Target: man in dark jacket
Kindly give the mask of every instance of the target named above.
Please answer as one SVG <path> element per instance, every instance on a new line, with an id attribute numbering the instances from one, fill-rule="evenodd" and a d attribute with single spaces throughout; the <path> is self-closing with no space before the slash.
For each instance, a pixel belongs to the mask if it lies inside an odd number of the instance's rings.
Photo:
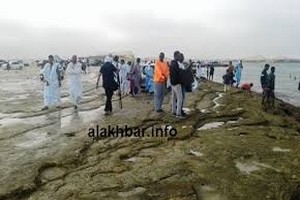
<path id="1" fill-rule="evenodd" d="M 269 70 L 270 65 L 268 64 L 266 64 L 263 71 L 262 71 L 260 80 L 262 89 L 263 90 L 262 93 L 262 104 L 264 105 L 266 97 L 267 97 L 267 89 L 268 91 L 267 85 L 267 81 L 268 75 L 267 71 Z"/>
<path id="2" fill-rule="evenodd" d="M 106 99 L 105 109 L 104 110 L 106 115 L 110 114 L 112 111 L 112 98 L 114 91 L 118 89 L 118 84 L 115 80 L 115 73 L 118 73 L 118 69 L 112 64 L 112 58 L 108 57 L 106 57 L 104 61 L 105 62 L 101 68 L 99 72 L 99 74 L 96 85 L 96 88 L 98 88 L 99 82 L 101 75 L 104 75 L 102 76 L 103 82 L 103 87 L 105 91 Z"/>
<path id="3" fill-rule="evenodd" d="M 179 63 L 180 73 L 180 77 L 183 96 L 182 105 L 182 110 L 181 114 L 184 116 L 187 115 L 183 110 L 183 106 L 185 98 L 185 93 L 188 92 L 192 92 L 192 84 L 194 81 L 192 70 L 192 64 L 193 64 L 191 60 L 187 68 L 186 69 L 183 63 L 184 59 L 184 55 L 181 53 L 180 53 L 178 65 Z"/>
<path id="4" fill-rule="evenodd" d="M 268 76 L 267 80 L 267 84 L 266 84 L 268 89 L 267 92 L 267 104 L 270 109 L 270 100 L 271 102 L 271 107 L 274 108 L 275 98 L 275 92 L 274 94 L 275 86 L 275 68 L 273 65 L 271 68 L 271 72 Z"/>
<path id="5" fill-rule="evenodd" d="M 182 86 L 180 78 L 180 70 L 181 72 L 179 65 L 180 53 L 179 51 L 175 51 L 174 54 L 174 60 L 171 61 L 170 72 L 170 79 L 172 90 L 172 112 L 174 115 L 175 113 L 177 118 L 183 118 L 182 113 L 182 105 L 183 99 Z"/>

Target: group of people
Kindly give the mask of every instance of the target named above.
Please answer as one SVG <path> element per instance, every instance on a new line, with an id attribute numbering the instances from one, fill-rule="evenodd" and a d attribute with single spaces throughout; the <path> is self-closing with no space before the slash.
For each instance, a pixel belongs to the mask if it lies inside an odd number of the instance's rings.
<path id="1" fill-rule="evenodd" d="M 120 97 L 130 94 L 134 97 L 138 97 L 141 91 L 142 73 L 145 77 L 145 91 L 150 94 L 154 94 L 154 108 L 157 113 L 165 112 L 162 108 L 166 88 L 170 87 L 171 93 L 171 113 L 178 118 L 184 118 L 186 114 L 183 109 L 186 93 L 191 91 L 191 86 L 194 81 L 194 76 L 192 72 L 192 62 L 188 63 L 184 62 L 184 54 L 175 50 L 173 59 L 170 63 L 165 60 L 165 54 L 161 52 L 158 59 L 154 62 L 148 62 L 146 66 L 141 64 L 141 59 L 138 57 L 134 63 L 130 61 L 126 62 L 123 58 L 119 63 L 119 57 L 105 56 L 103 64 L 100 69 L 95 88 L 99 87 L 100 78 L 102 77 L 102 85 L 104 89 L 106 97 L 105 108 L 105 114 L 109 114 L 113 111 L 112 102 L 113 93 L 118 90 Z M 55 62 L 54 57 L 50 54 L 48 60 L 41 72 L 42 81 L 44 82 L 44 106 L 41 110 L 46 110 L 53 105 L 60 107 L 60 94 L 61 80 L 59 64 Z M 78 109 L 78 105 L 82 97 L 82 84 L 81 80 L 82 66 L 82 62 L 79 62 L 75 54 L 67 66 L 66 71 L 71 99 L 75 110 Z M 268 75 L 269 65 L 267 63 L 261 75 L 261 84 L 263 91 L 262 105 L 266 103 L 270 106 L 274 107 L 275 67 L 271 67 L 271 71 Z M 241 61 L 234 67 L 231 60 L 223 78 L 225 87 L 224 88 L 225 93 L 228 85 L 233 86 L 234 82 L 237 88 L 240 83 L 243 66 Z M 243 83 L 240 88 L 250 92 L 253 85 L 252 83 Z M 214 68 L 210 66 L 209 75 L 208 80 L 213 79 Z M 198 64 L 196 70 L 199 70 L 199 66 L 203 68 Z M 196 72 L 196 77 L 200 72 Z"/>
<path id="2" fill-rule="evenodd" d="M 114 91 L 119 90 L 118 94 L 122 96 L 130 93 L 133 97 L 137 97 L 141 90 L 141 80 L 142 82 L 141 74 L 145 73 L 145 91 L 151 94 L 154 93 L 154 107 L 156 112 L 160 113 L 164 112 L 162 108 L 165 92 L 165 90 L 169 84 L 172 90 L 172 114 L 179 118 L 183 118 L 186 114 L 183 110 L 183 106 L 185 97 L 185 93 L 188 89 L 193 81 L 193 76 L 190 68 L 184 65 L 184 55 L 177 50 L 174 54 L 174 59 L 169 64 L 165 59 L 165 55 L 162 51 L 159 55 L 159 59 L 156 60 L 153 66 L 150 62 L 146 67 L 142 67 L 140 58 L 137 58 L 135 63 L 131 66 L 131 62 L 126 63 L 122 59 L 119 65 L 119 57 L 115 56 L 113 60 L 110 56 L 105 57 L 104 64 L 100 69 L 96 85 L 98 89 L 100 80 L 102 76 L 102 85 L 105 91 L 106 98 L 105 109 L 104 107 L 105 114 L 110 114 L 112 111 L 112 98 Z"/>
<path id="3" fill-rule="evenodd" d="M 206 78 L 208 80 L 212 80 L 213 82 L 214 77 L 214 73 L 215 69 L 213 64 L 201 64 L 200 61 L 196 64 L 196 77 L 199 78 Z M 206 69 L 206 74 L 205 71 L 205 67 Z"/>
<path id="4" fill-rule="evenodd" d="M 60 64 L 54 61 L 54 57 L 50 54 L 48 58 L 48 63 L 46 63 L 41 72 L 41 79 L 44 83 L 44 106 L 41 110 L 48 110 L 50 106 L 55 106 L 59 108 L 60 106 L 60 90 L 62 77 L 61 75 Z M 82 85 L 81 80 L 82 64 L 77 61 L 77 56 L 73 55 L 71 62 L 67 64 L 66 73 L 68 78 L 68 82 L 70 94 L 74 107 L 77 110 L 79 102 L 82 97 Z"/>
<path id="5" fill-rule="evenodd" d="M 241 79 L 242 72 L 243 68 L 242 61 L 241 59 L 238 64 L 234 67 L 231 60 L 229 63 L 229 67 L 226 69 L 226 73 L 223 77 L 224 88 L 224 92 L 226 92 L 228 87 L 229 86 L 233 86 L 235 82 L 237 88 L 239 87 Z"/>
<path id="6" fill-rule="evenodd" d="M 273 65 L 269 74 L 268 71 L 271 65 L 268 64 L 267 63 L 264 67 L 263 71 L 262 71 L 260 80 L 262 89 L 262 105 L 267 105 L 268 108 L 272 107 L 273 109 L 274 107 L 275 99 L 275 95 L 274 91 L 275 87 L 275 68 Z"/>

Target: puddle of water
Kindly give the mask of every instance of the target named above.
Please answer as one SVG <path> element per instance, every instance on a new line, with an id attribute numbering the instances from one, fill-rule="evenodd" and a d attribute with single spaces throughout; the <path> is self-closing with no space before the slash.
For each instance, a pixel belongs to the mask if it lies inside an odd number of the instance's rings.
<path id="1" fill-rule="evenodd" d="M 15 124 L 21 123 L 26 124 L 33 124 L 35 125 L 40 123 L 45 122 L 47 121 L 47 117 L 45 115 L 32 117 L 24 118 L 20 118 L 16 117 L 20 115 L 17 114 L 9 115 L 11 114 L 7 115 L 3 118 L 0 119 L 0 124 L 2 124 L 4 126 L 9 126 Z"/>
<path id="2" fill-rule="evenodd" d="M 22 122 L 22 119 L 16 118 L 4 118 L 0 119 L 0 124 L 2 124 L 2 126 L 7 126 L 18 123 Z"/>
<path id="3" fill-rule="evenodd" d="M 200 199 L 207 200 L 220 200 L 222 199 L 220 195 L 220 194 L 217 193 L 215 188 L 208 186 L 202 186 L 201 189 L 201 196 L 202 198 Z"/>
<path id="4" fill-rule="evenodd" d="M 231 120 L 226 122 L 226 124 L 235 124 L 242 120 L 244 118 L 239 117 L 238 120 Z"/>
<path id="5" fill-rule="evenodd" d="M 5 118 L 16 118 L 22 115 L 24 113 L 20 112 L 17 112 L 19 113 L 14 113 L 8 114 L 10 113 L 4 114 L 6 113 L 0 113 L 0 119 Z"/>
<path id="6" fill-rule="evenodd" d="M 212 112 L 207 109 L 201 109 L 200 112 L 203 113 L 210 113 Z"/>
<path id="7" fill-rule="evenodd" d="M 242 111 L 244 109 L 242 108 L 237 108 L 235 109 L 231 110 L 233 111 Z"/>
<path id="8" fill-rule="evenodd" d="M 221 105 L 216 101 L 223 97 L 223 93 L 217 93 L 218 95 L 218 97 L 214 98 L 213 101 L 215 105 L 213 108 L 214 109 L 215 109 Z"/>
<path id="9" fill-rule="evenodd" d="M 238 162 L 237 160 L 236 165 L 236 167 L 243 173 L 247 174 L 251 174 L 252 172 L 260 170 L 260 169 L 261 168 L 256 165 L 250 162 L 246 163 Z"/>
<path id="10" fill-rule="evenodd" d="M 118 196 L 122 198 L 131 199 L 137 199 L 132 197 L 140 195 L 147 191 L 147 189 L 142 187 L 137 187 L 133 189 L 133 190 L 125 192 L 118 192 Z"/>
<path id="11" fill-rule="evenodd" d="M 188 115 L 191 111 L 191 109 L 190 108 L 182 108 L 184 112 L 186 112 Z"/>
<path id="12" fill-rule="evenodd" d="M 283 149 L 279 147 L 274 147 L 273 146 L 272 151 L 277 152 L 290 152 L 290 149 Z"/>
<path id="13" fill-rule="evenodd" d="M 58 167 L 50 167 L 52 168 L 48 168 L 42 172 L 41 177 L 41 181 L 44 182 L 50 181 L 61 177 L 65 174 L 66 170 Z"/>
<path id="14" fill-rule="evenodd" d="M 23 136 L 19 138 L 20 142 L 16 141 L 15 144 L 15 146 L 25 148 L 30 148 L 34 147 L 39 146 L 47 142 L 50 138 L 47 132 L 35 131 L 32 131 L 28 132 Z"/>
<path id="15" fill-rule="evenodd" d="M 259 167 L 265 168 L 273 170 L 277 172 L 280 172 L 280 170 L 276 168 L 266 164 L 262 163 L 260 163 L 255 161 L 252 163 Z"/>
<path id="16" fill-rule="evenodd" d="M 123 161 L 132 162 L 136 162 L 137 161 L 137 157 L 133 157 L 129 158 Z"/>
<path id="17" fill-rule="evenodd" d="M 234 124 L 238 123 L 238 120 L 229 120 L 231 121 L 227 121 L 226 124 Z"/>
<path id="18" fill-rule="evenodd" d="M 216 188 L 210 185 L 200 185 L 198 186 L 194 186 L 195 191 L 196 193 L 197 199 L 206 200 L 219 200 L 223 199 L 216 189 Z"/>
<path id="19" fill-rule="evenodd" d="M 99 108 L 87 111 L 83 111 L 75 112 L 71 115 L 64 117 L 61 120 L 61 128 L 67 127 L 68 126 L 77 127 L 81 127 L 85 124 L 96 120 L 102 118 L 103 118 L 104 110 L 104 106 L 102 106 Z"/>
<path id="20" fill-rule="evenodd" d="M 191 150 L 190 149 L 190 153 L 196 156 L 197 157 L 202 157 L 204 154 L 203 153 Z"/>
<path id="21" fill-rule="evenodd" d="M 242 163 L 243 162 L 236 161 L 235 164 L 236 162 L 236 167 L 242 172 L 246 174 L 250 174 L 255 171 L 261 170 L 263 168 L 269 169 L 273 170 L 277 172 L 280 172 L 280 170 L 276 168 L 266 164 L 257 162 L 255 161 L 250 162 L 246 162 Z"/>
<path id="22" fill-rule="evenodd" d="M 226 123 L 222 122 L 210 122 L 212 123 L 208 123 L 197 129 L 198 131 L 201 130 L 205 130 L 209 129 L 218 128 Z"/>
<path id="23" fill-rule="evenodd" d="M 0 101 L 6 102 L 4 101 L 9 101 L 22 100 L 29 99 L 27 98 L 31 95 L 27 93 L 28 94 L 22 94 L 16 95 L 9 97 L 5 97 Z"/>

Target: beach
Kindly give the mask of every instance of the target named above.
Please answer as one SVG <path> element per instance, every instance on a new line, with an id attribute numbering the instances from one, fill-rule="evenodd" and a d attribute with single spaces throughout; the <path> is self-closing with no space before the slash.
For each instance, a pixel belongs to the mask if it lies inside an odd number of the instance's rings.
<path id="1" fill-rule="evenodd" d="M 32 66 L 20 71 L 3 71 L 0 75 L 1 84 L 0 93 L 1 98 L 0 111 L 0 199 L 23 199 L 34 200 L 53 199 L 57 200 L 74 199 L 112 199 L 116 200 L 161 199 L 206 200 L 241 199 L 245 200 L 270 199 L 294 200 L 300 198 L 300 154 L 300 108 L 280 100 L 276 100 L 276 110 L 264 111 L 261 106 L 261 96 L 257 93 L 250 94 L 234 88 L 224 93 L 222 84 L 211 82 L 201 82 L 196 91 L 187 94 L 184 109 L 190 115 L 185 119 L 176 119 L 170 112 L 170 93 L 166 96 L 163 106 L 166 113 L 158 114 L 153 111 L 153 97 L 145 94 L 137 98 L 127 96 L 122 98 L 123 108 L 119 108 L 118 96 L 114 95 L 113 100 L 114 114 L 104 117 L 103 108 L 105 100 L 103 88 L 95 89 L 98 67 L 91 67 L 89 74 L 82 74 L 84 89 L 84 97 L 79 106 L 78 111 L 74 111 L 68 92 L 65 79 L 62 88 L 62 109 L 53 108 L 48 111 L 40 111 L 43 105 L 43 86 L 39 79 L 39 68 Z M 146 136 L 114 137 L 89 137 L 90 129 L 98 126 L 105 128 L 111 126 L 139 128 L 145 130 Z M 164 130 L 176 129 L 177 135 L 157 136 L 149 135 L 154 127 Z"/>
<path id="2" fill-rule="evenodd" d="M 300 63 L 298 62 L 291 63 L 285 62 L 279 62 L 275 63 L 269 62 L 270 65 L 276 67 L 276 71 L 275 73 L 276 77 L 275 86 L 275 91 L 276 97 L 294 105 L 300 107 L 300 91 L 298 90 L 298 86 L 300 79 Z M 268 62 L 243 62 L 243 70 L 241 79 L 241 83 L 248 82 L 248 83 L 252 82 L 254 84 L 253 89 L 255 91 L 261 93 L 262 89 L 261 90 L 260 76 L 264 66 Z M 215 81 L 222 83 L 222 75 L 225 75 L 226 68 L 216 67 L 215 74 Z"/>

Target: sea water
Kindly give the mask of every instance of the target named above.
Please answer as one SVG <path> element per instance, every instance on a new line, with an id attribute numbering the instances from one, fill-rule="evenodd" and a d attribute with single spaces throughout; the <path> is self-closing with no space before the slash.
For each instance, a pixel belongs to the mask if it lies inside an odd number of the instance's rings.
<path id="1" fill-rule="evenodd" d="M 276 66 L 275 76 L 276 74 L 275 85 L 275 93 L 276 97 L 283 100 L 296 106 L 300 106 L 300 92 L 298 89 L 300 78 L 300 63 L 268 63 L 272 66 Z M 254 84 L 253 91 L 262 92 L 260 81 L 260 76 L 266 62 L 261 63 L 257 62 L 256 63 L 248 62 L 243 62 L 243 68 L 241 80 L 241 84 L 246 82 L 250 83 L 251 82 Z M 222 77 L 225 73 L 227 68 L 221 67 L 216 67 L 215 69 L 214 80 L 217 82 L 221 82 L 223 81 Z M 237 64 L 233 62 L 234 66 Z M 270 68 L 269 71 L 270 73 Z"/>

